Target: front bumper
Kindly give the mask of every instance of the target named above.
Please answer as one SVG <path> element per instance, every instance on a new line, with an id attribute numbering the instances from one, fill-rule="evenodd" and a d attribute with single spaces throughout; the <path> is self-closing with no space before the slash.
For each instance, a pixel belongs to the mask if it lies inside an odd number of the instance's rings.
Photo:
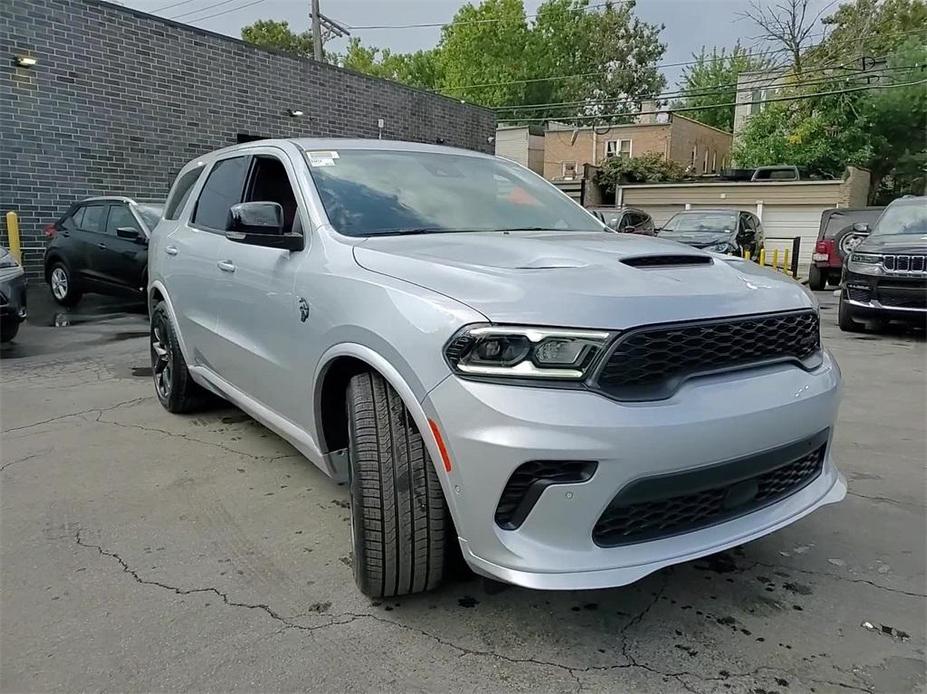
<path id="1" fill-rule="evenodd" d="M 872 276 L 846 272 L 843 279 L 842 299 L 850 306 L 853 317 L 862 320 L 899 320 L 923 324 L 927 319 L 927 278 L 892 276 L 894 275 Z"/>
<path id="2" fill-rule="evenodd" d="M 0 318 L 5 322 L 9 320 L 19 322 L 25 320 L 27 315 L 26 292 L 27 282 L 24 274 L 19 274 L 14 277 L 6 279 L 0 279 Z"/>
<path id="3" fill-rule="evenodd" d="M 822 471 L 810 484 L 782 500 L 748 514 L 704 528 L 664 538 L 615 547 L 599 547 L 593 540 L 592 529 L 617 492 L 636 479 L 695 469 L 772 450 L 834 428 L 839 399 L 840 373 L 829 353 L 820 367 L 810 372 L 788 363 L 699 378 L 686 383 L 672 398 L 658 402 L 620 403 L 591 392 L 522 387 L 465 381 L 451 376 L 434 389 L 423 402 L 427 414 L 439 423 L 453 464 L 445 487 L 465 558 L 475 572 L 526 587 L 546 589 L 593 589 L 627 584 L 667 565 L 687 561 L 756 539 L 795 521 L 823 505 L 843 499 L 847 485 L 832 463 L 829 439 Z M 513 471 L 522 463 L 535 460 L 599 461 L 595 474 L 587 481 L 546 487 L 520 528 L 505 531 L 493 520 L 500 495 Z"/>

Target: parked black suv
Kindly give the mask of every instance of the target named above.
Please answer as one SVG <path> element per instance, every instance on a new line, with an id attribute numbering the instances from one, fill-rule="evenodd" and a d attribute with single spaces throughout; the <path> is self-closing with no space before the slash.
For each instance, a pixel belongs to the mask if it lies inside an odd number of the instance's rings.
<path id="1" fill-rule="evenodd" d="M 927 197 L 907 197 L 893 201 L 884 211 L 867 237 L 853 249 L 844 267 L 839 306 L 839 327 L 845 331 L 861 331 L 866 323 L 878 328 L 891 320 L 922 326 L 927 322 Z M 864 225 L 858 231 L 865 234 L 868 230 Z"/>
<path id="2" fill-rule="evenodd" d="M 126 197 L 97 197 L 86 199 L 75 204 L 56 222 L 45 227 L 45 235 L 49 239 L 45 254 L 45 278 L 56 301 L 65 306 L 74 306 L 85 292 L 112 294 L 137 294 L 143 297 L 147 281 L 147 247 L 150 234 L 160 219 L 162 211 L 162 204 L 138 203 Z"/>

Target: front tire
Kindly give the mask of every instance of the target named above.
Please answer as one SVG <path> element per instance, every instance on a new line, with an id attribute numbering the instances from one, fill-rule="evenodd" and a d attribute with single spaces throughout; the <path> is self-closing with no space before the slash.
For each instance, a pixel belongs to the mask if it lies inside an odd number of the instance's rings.
<path id="1" fill-rule="evenodd" d="M 72 307 L 78 303 L 82 295 L 82 292 L 68 266 L 63 261 L 54 261 L 48 271 L 48 281 L 52 295 L 56 302 L 65 307 Z"/>
<path id="2" fill-rule="evenodd" d="M 156 394 L 159 401 L 166 410 L 173 413 L 188 413 L 200 408 L 203 403 L 205 392 L 192 380 L 179 345 L 164 301 L 157 303 L 151 314 L 150 331 L 150 349 L 152 372 Z"/>
<path id="3" fill-rule="evenodd" d="M 0 343 L 5 343 L 13 340 L 16 336 L 18 332 L 20 324 L 15 318 L 8 322 L 0 323 Z"/>
<path id="4" fill-rule="evenodd" d="M 421 435 L 400 397 L 380 374 L 368 372 L 356 375 L 350 381 L 348 393 L 349 454 L 351 478 L 353 564 L 355 579 L 360 590 L 369 597 L 380 598 L 422 592 L 436 587 L 441 582 L 445 563 L 445 534 L 449 527 L 446 504 L 438 477 Z"/>
<path id="5" fill-rule="evenodd" d="M 838 306 L 838 325 L 841 330 L 845 332 L 857 333 L 864 332 L 865 328 L 864 324 L 855 320 L 852 316 L 849 304 L 844 299 L 843 295 L 841 294 Z"/>

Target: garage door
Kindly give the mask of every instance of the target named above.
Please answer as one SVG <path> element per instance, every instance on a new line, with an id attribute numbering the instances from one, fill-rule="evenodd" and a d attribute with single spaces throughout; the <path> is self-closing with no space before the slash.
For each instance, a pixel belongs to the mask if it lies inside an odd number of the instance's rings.
<path id="1" fill-rule="evenodd" d="M 674 214 L 685 209 L 684 205 L 649 205 L 641 207 L 653 218 L 655 226 L 660 227 L 664 225 Z"/>
<path id="2" fill-rule="evenodd" d="M 762 222 L 767 237 L 790 237 L 801 236 L 801 246 L 799 258 L 799 268 L 800 274 L 806 277 L 818 231 L 822 212 L 825 208 L 819 205 L 787 205 L 783 206 L 766 206 L 763 212 Z M 768 251 L 777 248 L 783 250 L 787 247 L 791 248 L 791 241 L 770 240 L 766 245 Z"/>

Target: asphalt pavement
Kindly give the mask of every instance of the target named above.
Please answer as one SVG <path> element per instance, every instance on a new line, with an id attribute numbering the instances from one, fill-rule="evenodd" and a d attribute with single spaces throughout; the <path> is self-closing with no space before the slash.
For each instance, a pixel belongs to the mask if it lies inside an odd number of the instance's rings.
<path id="1" fill-rule="evenodd" d="M 825 692 L 905 692 L 925 689 L 925 443 L 927 347 L 923 335 L 904 331 L 849 336 L 838 331 L 833 296 L 821 292 L 824 340 L 843 368 L 845 391 L 833 452 L 851 487 L 847 499 L 743 548 L 659 572 L 629 587 L 585 592 L 541 592 L 487 584 L 464 571 L 436 592 L 396 600 L 370 601 L 352 583 L 347 489 L 332 482 L 279 438 L 234 408 L 220 407 L 189 416 L 170 415 L 157 404 L 151 384 L 144 307 L 90 296 L 76 311 L 61 311 L 35 286 L 30 296 L 31 320 L 0 356 L 0 691 L 446 691 Z"/>

